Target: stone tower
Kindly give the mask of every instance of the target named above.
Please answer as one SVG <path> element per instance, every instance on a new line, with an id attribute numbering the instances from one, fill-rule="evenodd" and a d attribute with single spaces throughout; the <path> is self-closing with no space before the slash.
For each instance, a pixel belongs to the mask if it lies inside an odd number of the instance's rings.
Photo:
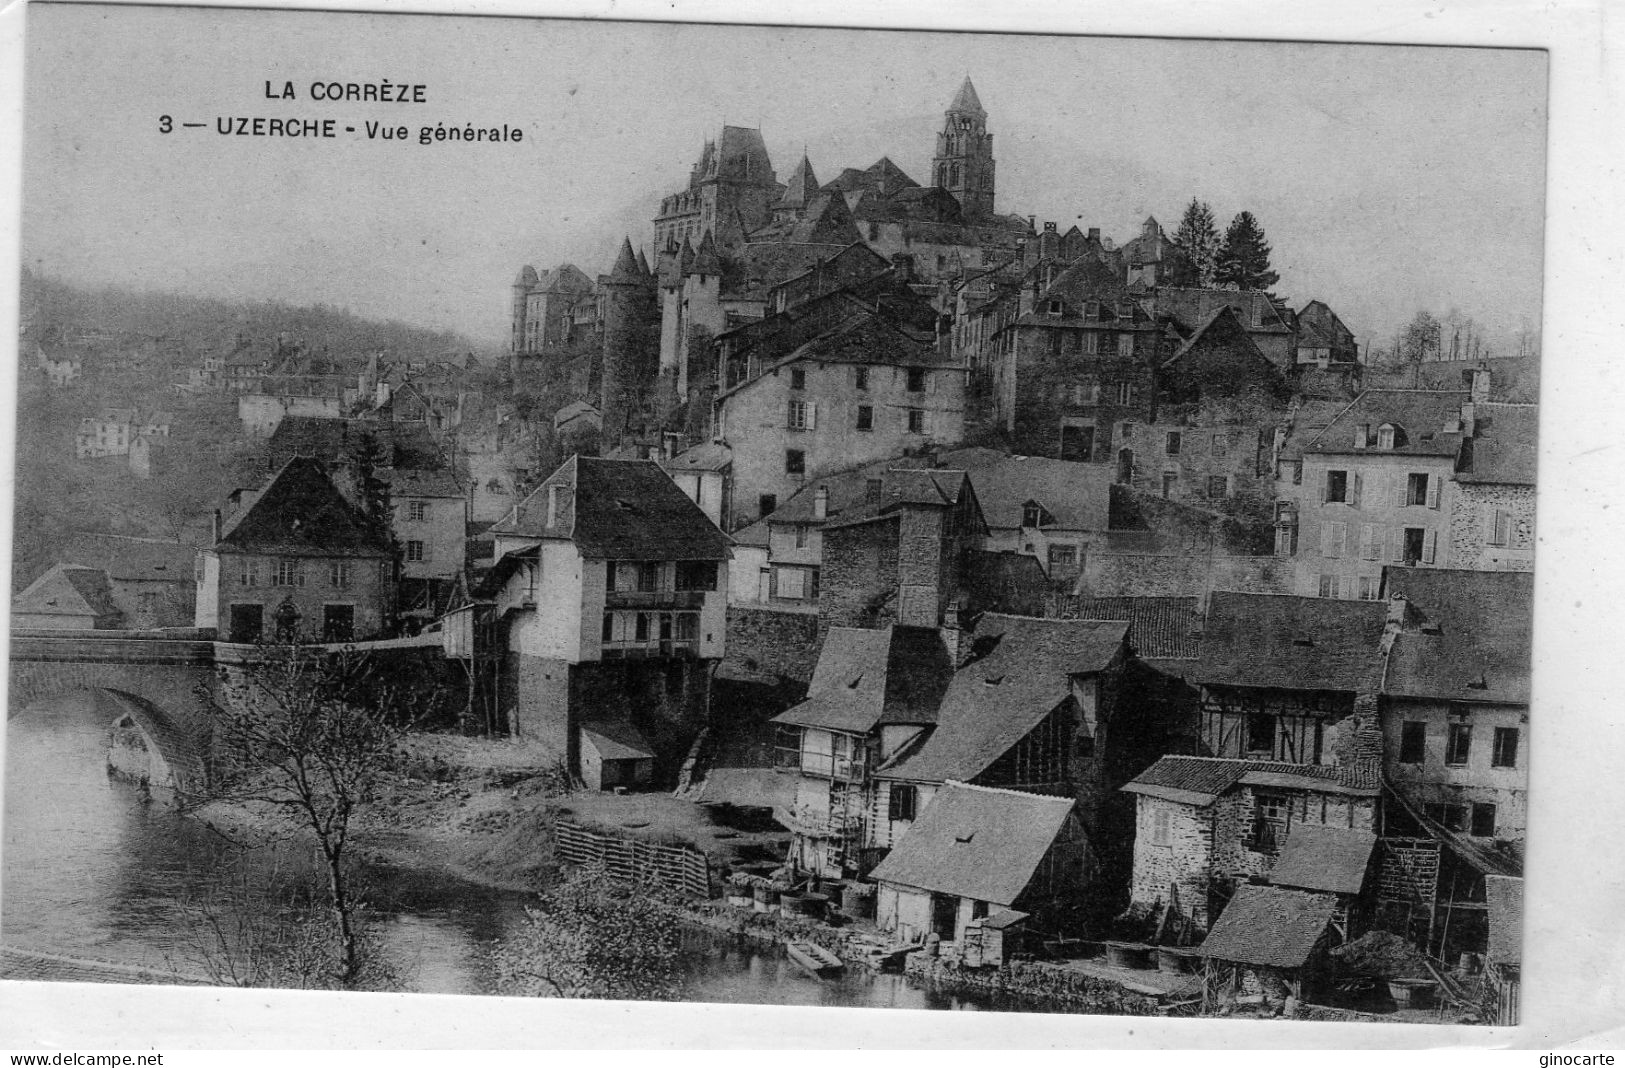
<path id="1" fill-rule="evenodd" d="M 649 396 L 656 377 L 658 342 L 650 329 L 656 318 L 653 278 L 641 268 L 627 238 L 610 273 L 599 277 L 598 284 L 602 299 L 603 344 L 600 398 L 604 450 L 639 438 L 646 430 Z"/>
<path id="2" fill-rule="evenodd" d="M 967 77 L 946 112 L 944 129 L 937 135 L 937 148 L 933 166 L 934 184 L 953 194 L 960 203 L 964 217 L 971 221 L 994 214 L 995 172 L 992 135 L 986 132 L 986 113 L 981 105 L 971 80 Z"/>

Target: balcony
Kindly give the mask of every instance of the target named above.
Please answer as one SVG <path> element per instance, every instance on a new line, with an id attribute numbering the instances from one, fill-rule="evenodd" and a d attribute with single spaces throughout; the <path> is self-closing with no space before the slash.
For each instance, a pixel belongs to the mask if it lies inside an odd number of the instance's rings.
<path id="1" fill-rule="evenodd" d="M 699 640 L 673 640 L 601 642 L 601 658 L 605 660 L 664 659 L 693 659 L 699 657 Z"/>
<path id="2" fill-rule="evenodd" d="M 681 609 L 698 610 L 704 606 L 705 591 L 668 589 L 651 591 L 606 591 L 605 608 L 610 609 Z"/>

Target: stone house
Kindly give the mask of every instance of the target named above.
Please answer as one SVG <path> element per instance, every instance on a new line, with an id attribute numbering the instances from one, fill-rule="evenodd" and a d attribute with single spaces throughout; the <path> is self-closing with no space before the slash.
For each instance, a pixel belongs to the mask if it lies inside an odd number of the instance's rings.
<path id="1" fill-rule="evenodd" d="M 123 627 L 134 629 L 194 626 L 196 587 L 194 571 L 197 550 L 193 545 L 165 539 L 80 532 L 73 532 L 64 537 L 59 552 L 64 559 L 100 570 L 106 575 L 112 600 L 123 615 Z"/>
<path id="2" fill-rule="evenodd" d="M 395 560 L 388 530 L 350 502 L 331 480 L 318 460 L 297 456 L 287 462 L 261 491 L 242 497 L 243 507 L 219 521 L 212 546 L 199 551 L 195 625 L 215 630 L 224 640 L 243 643 L 299 640 L 348 641 L 376 637 L 391 626 L 395 592 Z"/>
<path id="3" fill-rule="evenodd" d="M 1268 886 L 1244 885 L 1239 890 L 1208 933 L 1199 950 L 1208 967 L 1214 986 L 1231 986 L 1240 995 L 1261 994 L 1266 1003 L 1279 1005 L 1289 996 L 1299 1001 L 1322 995 L 1327 953 L 1337 942 L 1334 919 L 1336 904 L 1334 896 Z"/>
<path id="4" fill-rule="evenodd" d="M 1450 515 L 1449 538 L 1451 566 L 1480 570 L 1532 571 L 1534 565 L 1538 408 L 1533 404 L 1473 402 L 1473 436 L 1464 442 L 1455 477 L 1457 499 Z"/>
<path id="5" fill-rule="evenodd" d="M 795 778 L 795 800 L 790 808 L 775 815 L 793 834 L 790 859 L 797 869 L 833 879 L 867 870 L 863 851 L 869 843 L 871 773 L 936 722 L 938 706 L 955 666 L 950 651 L 936 629 L 890 625 L 875 631 L 833 626 L 825 637 L 805 700 L 774 718 L 777 729 L 774 765 Z"/>
<path id="6" fill-rule="evenodd" d="M 1294 341 L 1295 351 L 1294 364 L 1298 366 L 1311 365 L 1324 369 L 1334 365 L 1356 364 L 1360 353 L 1354 336 L 1331 308 L 1322 301 L 1312 300 L 1296 313 L 1294 324 L 1296 328 Z"/>
<path id="7" fill-rule="evenodd" d="M 1366 390 L 1303 449 L 1297 544 L 1298 592 L 1307 596 L 1374 600 L 1378 595 L 1383 565 L 1454 567 L 1451 532 L 1460 489 L 1454 478 L 1458 454 L 1474 430 L 1468 393 L 1457 391 L 1392 390 Z"/>
<path id="8" fill-rule="evenodd" d="M 83 376 L 83 360 L 80 355 L 71 351 L 58 349 L 48 352 L 43 345 L 36 345 L 36 363 L 51 385 L 58 387 L 67 386 Z"/>
<path id="9" fill-rule="evenodd" d="M 466 570 L 467 500 L 453 470 L 395 467 L 379 473 L 390 489 L 391 527 L 401 555 L 398 611 L 403 619 L 415 619 L 424 623 L 438 617 L 447 607 Z"/>
<path id="10" fill-rule="evenodd" d="M 944 362 L 931 339 L 919 337 L 874 311 L 863 311 L 799 347 L 757 375 L 717 395 L 713 438 L 727 444 L 732 456 L 732 499 L 727 513 L 740 525 L 774 512 L 778 502 L 821 475 L 937 444 L 958 444 L 964 432 L 964 369 Z"/>
<path id="11" fill-rule="evenodd" d="M 726 510 L 732 496 L 731 488 L 732 452 L 727 446 L 714 442 L 707 442 L 692 447 L 660 463 L 682 491 L 692 499 L 719 529 L 727 530 L 731 528 L 730 517 Z M 738 581 L 731 581 L 730 586 L 731 594 L 738 596 Z M 753 572 L 750 577 L 753 588 L 756 577 Z"/>
<path id="12" fill-rule="evenodd" d="M 97 458 L 107 456 L 127 456 L 138 429 L 136 410 L 127 408 L 107 408 L 95 415 L 81 419 L 75 438 L 75 457 L 80 458 Z"/>
<path id="13" fill-rule="evenodd" d="M 1445 831 L 1485 841 L 1522 841 L 1527 823 L 1533 576 L 1526 572 L 1488 572 L 1399 568 L 1388 568 L 1385 577 L 1391 643 L 1382 688 L 1385 764 L 1392 787 Z"/>
<path id="14" fill-rule="evenodd" d="M 1069 917 L 1092 873 L 1089 839 L 1069 797 L 1042 795 L 948 781 L 906 837 L 870 873 L 877 884 L 877 925 L 903 942 L 920 942 L 933 933 L 945 941 L 962 942 L 968 926 L 1007 909 L 1031 914 L 1035 923 L 1052 930 Z"/>
<path id="15" fill-rule="evenodd" d="M 712 670 L 725 649 L 729 540 L 653 461 L 572 457 L 490 530 L 496 562 L 474 593 L 495 603 L 493 638 L 502 661 L 498 695 L 513 734 L 538 741 L 579 776 L 582 772 L 581 731 L 601 722 L 618 737 L 634 730 L 651 744 L 655 782 L 673 782 L 685 753 L 707 721 Z"/>
<path id="16" fill-rule="evenodd" d="M 124 615 L 114 602 L 106 573 L 94 568 L 71 564 L 56 564 L 13 597 L 10 619 L 13 630 L 99 630 L 118 629 L 124 625 Z"/>

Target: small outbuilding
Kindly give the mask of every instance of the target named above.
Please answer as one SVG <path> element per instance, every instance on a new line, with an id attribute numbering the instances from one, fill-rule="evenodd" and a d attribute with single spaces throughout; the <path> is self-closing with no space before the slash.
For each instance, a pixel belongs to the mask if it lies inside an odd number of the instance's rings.
<path id="1" fill-rule="evenodd" d="M 1332 919 L 1337 906 L 1336 896 L 1247 883 L 1239 888 L 1211 928 L 1198 951 L 1206 962 L 1206 998 L 1223 1002 L 1239 995 L 1262 994 L 1267 1001 L 1279 1001 L 1289 994 L 1300 1000 L 1321 970 L 1332 941 Z"/>
<path id="2" fill-rule="evenodd" d="M 1327 825 L 1300 823 L 1292 828 L 1270 874 L 1270 883 L 1281 887 L 1333 894 L 1337 903 L 1332 922 L 1342 942 L 1361 935 L 1368 925 L 1362 899 L 1376 845 L 1376 835 L 1368 831 Z"/>
<path id="3" fill-rule="evenodd" d="M 581 776 L 588 789 L 607 790 L 617 787 L 634 788 L 648 785 L 653 780 L 654 752 L 642 734 L 630 723 L 622 720 L 588 722 L 578 727 Z"/>

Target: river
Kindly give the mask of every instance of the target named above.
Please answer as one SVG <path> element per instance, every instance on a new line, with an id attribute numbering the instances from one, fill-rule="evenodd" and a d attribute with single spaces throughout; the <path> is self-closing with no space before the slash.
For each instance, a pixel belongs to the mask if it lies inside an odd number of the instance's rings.
<path id="1" fill-rule="evenodd" d="M 76 694 L 38 703 L 7 723 L 3 850 L 0 854 L 0 942 L 18 949 L 194 973 L 214 950 L 197 938 L 204 901 L 227 923 L 269 911 L 271 885 L 297 882 L 303 864 L 290 851 L 243 850 L 200 822 L 147 801 L 138 788 L 106 776 L 106 724 L 113 718 L 88 695 Z M 361 870 L 385 958 L 405 988 L 419 993 L 488 993 L 483 947 L 523 920 L 524 897 L 421 871 L 372 867 Z M 929 1009 L 1037 1008 L 926 990 L 897 975 L 874 975 L 858 968 L 836 981 L 816 981 L 789 962 L 782 952 L 695 936 L 686 955 L 684 996 L 688 1001 Z M 219 895 L 222 883 L 240 888 L 236 894 Z"/>

